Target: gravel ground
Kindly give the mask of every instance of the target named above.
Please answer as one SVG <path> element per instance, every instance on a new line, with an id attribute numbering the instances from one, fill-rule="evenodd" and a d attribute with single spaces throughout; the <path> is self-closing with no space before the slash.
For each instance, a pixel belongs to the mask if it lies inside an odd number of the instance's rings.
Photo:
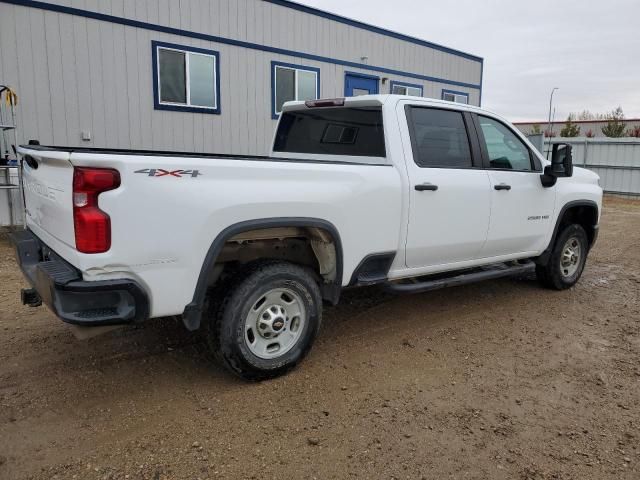
<path id="1" fill-rule="evenodd" d="M 257 384 L 242 383 L 209 362 L 201 340 L 172 319 L 150 322 L 142 327 L 122 329 L 87 341 L 77 341 L 66 327 L 44 308 L 32 309 L 19 305 L 18 292 L 24 284 L 6 240 L 0 241 L 0 479 L 303 479 L 639 479 L 640 471 L 640 202 L 608 199 L 604 212 L 600 238 L 579 285 L 565 292 L 542 290 L 533 279 L 495 281 L 413 296 L 389 296 L 374 288 L 346 292 L 339 307 L 326 309 L 323 330 L 307 361 L 285 378 Z"/>

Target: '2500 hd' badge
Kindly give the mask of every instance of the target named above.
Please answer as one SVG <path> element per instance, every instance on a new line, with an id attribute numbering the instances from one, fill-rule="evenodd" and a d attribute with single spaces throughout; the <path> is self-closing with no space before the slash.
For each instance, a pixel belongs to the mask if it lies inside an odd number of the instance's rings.
<path id="1" fill-rule="evenodd" d="M 184 170 L 180 169 L 176 170 L 168 170 L 157 168 L 159 169 L 144 169 L 135 171 L 134 173 L 142 174 L 146 174 L 150 177 L 178 177 L 176 178 L 189 177 L 196 178 L 203 174 L 196 170 Z"/>

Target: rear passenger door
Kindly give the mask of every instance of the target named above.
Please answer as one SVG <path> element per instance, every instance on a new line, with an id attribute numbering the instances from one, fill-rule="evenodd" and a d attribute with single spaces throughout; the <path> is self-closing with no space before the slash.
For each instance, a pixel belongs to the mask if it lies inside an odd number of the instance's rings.
<path id="1" fill-rule="evenodd" d="M 542 167 L 540 161 L 519 136 L 506 124 L 495 118 L 474 114 L 484 160 L 491 182 L 491 219 L 486 243 L 481 253 L 481 257 L 492 257 L 508 255 L 533 254 L 544 249 L 546 236 L 551 226 L 555 201 L 555 188 L 543 188 L 540 178 Z"/>
<path id="2" fill-rule="evenodd" d="M 445 269 L 453 264 L 477 259 L 486 239 L 489 222 L 491 194 L 488 173 L 482 167 L 479 146 L 470 115 L 464 112 L 448 109 L 406 105 L 405 110 L 409 135 L 402 134 L 409 182 L 409 209 L 406 248 L 406 264 L 408 268 L 434 267 L 429 270 Z M 404 118 L 400 110 L 398 118 Z"/>

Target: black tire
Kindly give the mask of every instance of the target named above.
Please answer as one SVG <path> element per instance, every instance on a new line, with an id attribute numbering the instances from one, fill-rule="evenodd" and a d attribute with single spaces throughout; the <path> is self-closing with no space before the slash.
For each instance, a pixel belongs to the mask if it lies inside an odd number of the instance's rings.
<path id="1" fill-rule="evenodd" d="M 217 295 L 217 302 L 213 299 L 210 311 L 213 315 L 207 319 L 205 333 L 208 345 L 214 355 L 223 366 L 236 375 L 246 380 L 257 381 L 276 377 L 285 374 L 293 368 L 307 355 L 320 328 L 322 309 L 321 293 L 316 279 L 311 271 L 295 264 L 279 261 L 262 261 L 248 265 L 225 284 L 225 293 Z M 251 310 L 266 293 L 281 288 L 288 289 L 297 295 L 304 308 L 305 317 L 298 338 L 290 349 L 277 358 L 261 358 L 252 352 L 246 340 L 245 322 Z"/>
<path id="2" fill-rule="evenodd" d="M 583 227 L 577 224 L 572 224 L 564 227 L 560 232 L 557 238 L 547 264 L 536 266 L 536 274 L 537 278 L 542 285 L 548 288 L 559 290 L 564 290 L 569 288 L 576 284 L 580 278 L 584 269 L 589 248 L 588 237 Z M 561 259 L 563 254 L 563 250 L 568 241 L 574 238 L 580 247 L 580 254 L 577 262 L 575 271 L 568 275 L 561 265 Z"/>

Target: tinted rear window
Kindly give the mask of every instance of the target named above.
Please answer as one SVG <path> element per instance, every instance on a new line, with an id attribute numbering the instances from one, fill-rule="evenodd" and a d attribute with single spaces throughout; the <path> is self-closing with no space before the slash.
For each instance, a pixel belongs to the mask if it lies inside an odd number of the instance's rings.
<path id="1" fill-rule="evenodd" d="M 323 108 L 302 110 L 283 113 L 279 125 L 274 145 L 274 151 L 279 152 L 378 157 L 386 157 L 381 108 Z"/>

